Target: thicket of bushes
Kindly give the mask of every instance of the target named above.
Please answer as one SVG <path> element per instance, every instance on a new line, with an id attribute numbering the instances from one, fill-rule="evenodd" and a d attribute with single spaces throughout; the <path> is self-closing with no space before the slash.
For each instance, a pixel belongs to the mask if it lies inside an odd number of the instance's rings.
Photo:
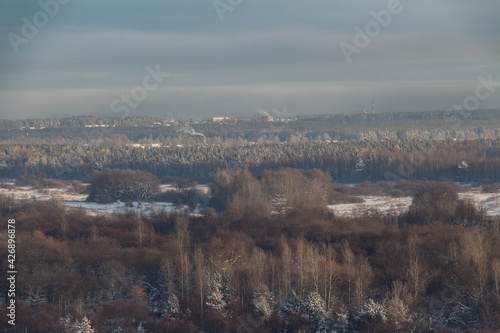
<path id="1" fill-rule="evenodd" d="M 90 177 L 89 195 L 87 200 L 103 203 L 107 203 L 114 202 L 118 200 L 125 201 L 140 200 L 147 201 L 155 197 L 160 191 L 159 187 L 160 183 L 157 177 L 145 172 L 129 170 L 120 170 L 116 169 L 112 170 L 107 170 L 96 172 Z"/>

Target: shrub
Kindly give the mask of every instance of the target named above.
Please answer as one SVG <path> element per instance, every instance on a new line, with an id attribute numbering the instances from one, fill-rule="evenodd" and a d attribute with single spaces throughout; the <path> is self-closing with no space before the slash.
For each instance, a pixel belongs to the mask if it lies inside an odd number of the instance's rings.
<path id="1" fill-rule="evenodd" d="M 76 180 L 75 180 L 71 182 L 73 189 L 76 193 L 82 194 L 87 192 L 87 186 L 84 184 Z"/>
<path id="2" fill-rule="evenodd" d="M 483 179 L 483 180 L 473 183 L 473 186 L 478 186 L 482 187 L 482 192 L 485 193 L 495 193 L 499 191 L 500 189 L 500 183 L 495 182 L 489 179 Z"/>
<path id="3" fill-rule="evenodd" d="M 457 185 L 452 183 L 440 182 L 428 182 L 423 185 L 414 195 L 412 203 L 406 216 L 406 220 L 412 224 L 433 224 L 437 222 L 448 224 L 455 224 L 474 225 L 480 223 L 482 216 L 472 203 L 467 201 L 458 200 L 458 196 Z"/>
<path id="4" fill-rule="evenodd" d="M 159 187 L 160 183 L 158 179 L 151 174 L 142 171 L 124 170 L 108 170 L 95 172 L 90 178 L 90 183 L 88 201 L 107 203 L 113 202 L 119 200 L 123 201 L 138 200 L 142 200 L 146 201 L 152 199 L 160 191 Z"/>

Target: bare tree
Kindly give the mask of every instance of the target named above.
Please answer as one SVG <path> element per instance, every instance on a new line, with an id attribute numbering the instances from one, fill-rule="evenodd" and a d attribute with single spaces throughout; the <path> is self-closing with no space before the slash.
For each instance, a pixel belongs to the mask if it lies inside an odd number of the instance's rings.
<path id="1" fill-rule="evenodd" d="M 188 228 L 188 221 L 186 217 L 182 216 L 178 216 L 176 220 L 175 229 L 176 233 L 176 237 L 178 241 L 179 247 L 178 270 L 179 282 L 181 290 L 181 297 L 183 298 L 189 294 L 189 274 L 190 270 L 189 257 L 188 253 L 187 248 L 190 242 L 190 236 Z"/>
<path id="2" fill-rule="evenodd" d="M 319 292 L 320 274 L 320 269 L 319 264 L 324 258 L 318 251 L 315 247 L 310 244 L 306 248 L 306 256 L 307 270 L 309 273 L 313 287 L 315 292 Z"/>
<path id="3" fill-rule="evenodd" d="M 396 281 L 392 283 L 392 288 L 386 301 L 387 305 L 386 307 L 388 316 L 390 320 L 394 326 L 397 332 L 404 331 L 408 331 L 409 327 L 407 326 L 412 322 L 412 318 L 410 310 L 409 305 L 413 302 L 412 297 L 406 285 L 405 285 L 400 281 Z"/>
<path id="4" fill-rule="evenodd" d="M 492 260 L 492 266 L 493 278 L 495 286 L 497 298 L 499 297 L 500 281 L 500 259 L 496 258 Z"/>
<path id="5" fill-rule="evenodd" d="M 413 285 L 414 295 L 415 299 L 421 292 L 423 292 L 427 284 L 429 279 L 429 275 L 423 267 L 418 251 L 417 244 L 417 236 L 413 233 L 411 233 L 408 240 L 409 263 L 408 270 L 408 275 L 410 283 Z"/>
<path id="6" fill-rule="evenodd" d="M 474 269 L 475 274 L 473 277 L 476 281 L 481 297 L 483 295 L 486 284 L 488 280 L 487 253 L 485 236 L 481 230 L 477 227 L 465 231 L 461 238 L 462 255 L 466 262 L 471 264 Z"/>
<path id="7" fill-rule="evenodd" d="M 293 258 L 291 249 L 286 239 L 283 236 L 280 241 L 281 255 L 281 281 L 280 286 L 282 286 L 282 292 L 280 292 L 280 297 L 279 302 L 291 292 L 292 274 Z"/>
<path id="8" fill-rule="evenodd" d="M 340 269 L 339 264 L 335 260 L 335 251 L 331 247 L 327 247 L 326 252 L 326 258 L 322 266 L 324 271 L 324 280 L 323 278 L 324 286 L 324 298 L 326 302 L 327 309 L 331 309 L 330 308 L 332 304 L 332 301 L 334 286 L 336 284 L 339 277 L 339 273 Z"/>
<path id="9" fill-rule="evenodd" d="M 352 286 L 355 276 L 355 257 L 352 251 L 350 250 L 348 241 L 343 245 L 342 249 L 343 261 L 343 266 L 345 270 L 347 279 L 348 291 L 348 300 L 349 304 L 352 304 L 351 292 Z"/>
<path id="10" fill-rule="evenodd" d="M 200 247 L 196 247 L 194 251 L 193 259 L 194 265 L 194 283 L 198 293 L 200 301 L 200 311 L 203 316 L 203 312 L 204 286 L 205 282 L 204 275 L 205 277 L 204 269 L 205 271 L 204 256 Z"/>
<path id="11" fill-rule="evenodd" d="M 162 279 L 167 292 L 169 295 L 173 293 L 174 293 L 174 274 L 171 260 L 167 258 L 163 258 L 161 262 L 160 272 L 159 272 Z"/>
<path id="12" fill-rule="evenodd" d="M 261 248 L 254 248 L 253 252 L 249 260 L 249 268 L 248 277 L 250 288 L 250 290 L 255 290 L 263 284 L 267 284 L 266 277 L 266 264 L 268 260 L 268 257 Z"/>
<path id="13" fill-rule="evenodd" d="M 136 228 L 135 234 L 141 248 L 143 245 L 143 243 L 147 233 L 146 228 L 145 222 L 143 220 L 139 220 Z"/>
<path id="14" fill-rule="evenodd" d="M 358 305 L 363 303 L 363 302 L 367 296 L 369 288 L 373 278 L 373 273 L 371 268 L 366 259 L 362 258 L 358 258 L 356 263 L 356 267 L 355 274 L 356 274 L 355 281 L 355 287 L 356 301 Z"/>
<path id="15" fill-rule="evenodd" d="M 305 274 L 306 248 L 306 242 L 304 239 L 300 238 L 297 242 L 297 247 L 295 253 L 295 263 L 298 270 L 299 284 L 299 297 L 303 299 L 304 287 Z"/>

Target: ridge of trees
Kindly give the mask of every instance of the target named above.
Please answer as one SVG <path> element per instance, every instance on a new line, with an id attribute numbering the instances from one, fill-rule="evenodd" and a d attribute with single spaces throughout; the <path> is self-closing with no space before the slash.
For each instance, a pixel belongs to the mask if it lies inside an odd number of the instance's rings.
<path id="1" fill-rule="evenodd" d="M 229 146 L 240 146 L 252 144 L 287 142 L 295 143 L 316 141 L 387 140 L 471 139 L 488 138 L 498 138 L 500 134 L 500 110 L 479 110 L 472 112 L 428 111 L 422 112 L 378 113 L 374 115 L 354 114 L 342 114 L 293 117 L 293 121 L 279 122 L 265 122 L 246 119 L 235 119 L 227 123 L 204 121 L 175 121 L 168 119 L 149 117 L 138 117 L 116 118 L 89 116 L 53 119 L 0 120 L 0 141 L 11 143 L 15 142 L 44 144 L 79 143 L 103 146 L 123 146 L 130 143 L 174 145 L 218 144 Z"/>
<path id="2" fill-rule="evenodd" d="M 365 181 L 385 181 L 403 178 L 411 179 L 436 180 L 445 178 L 463 182 L 469 182 L 487 179 L 500 182 L 500 139 L 482 139 L 459 141 L 452 140 L 438 141 L 401 140 L 316 143 L 279 144 L 254 145 L 236 148 L 226 148 L 218 146 L 194 147 L 167 147 L 150 149 L 69 145 L 30 145 L 16 144 L 0 145 L 0 177 L 17 178 L 21 176 L 34 176 L 83 180 L 94 172 L 106 169 L 126 169 L 141 170 L 151 173 L 159 178 L 170 177 L 181 177 L 205 183 L 211 180 L 217 169 L 247 168 L 253 175 L 259 175 L 265 169 L 274 170 L 285 167 L 307 170 L 318 169 L 329 173 L 335 182 L 355 183 Z"/>

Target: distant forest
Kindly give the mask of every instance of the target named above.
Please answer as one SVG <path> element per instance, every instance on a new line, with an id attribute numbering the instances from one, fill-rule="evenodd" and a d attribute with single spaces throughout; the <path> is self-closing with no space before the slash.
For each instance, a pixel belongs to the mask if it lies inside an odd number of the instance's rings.
<path id="1" fill-rule="evenodd" d="M 246 168 L 257 176 L 265 169 L 275 170 L 280 168 L 319 169 L 329 173 L 335 182 L 387 181 L 402 179 L 450 179 L 463 182 L 485 179 L 500 180 L 500 110 L 482 110 L 474 112 L 446 111 L 308 116 L 274 118 L 272 122 L 262 119 L 225 119 L 221 121 L 187 121 L 145 117 L 109 118 L 86 116 L 58 119 L 0 120 L 0 177 L 39 176 L 72 180 L 85 180 L 95 171 L 107 169 L 129 169 L 149 172 L 160 178 L 181 177 L 201 182 L 208 182 L 218 169 Z"/>
<path id="2" fill-rule="evenodd" d="M 274 170 L 287 167 L 305 170 L 318 169 L 325 171 L 337 182 L 355 183 L 365 181 L 395 181 L 401 179 L 420 179 L 425 180 L 448 179 L 461 182 L 469 182 L 484 179 L 500 181 L 500 139 L 451 140 L 396 140 L 370 141 L 287 143 L 252 145 L 236 148 L 217 146 L 162 147 L 148 149 L 129 147 L 113 147 L 61 144 L 57 145 L 37 144 L 0 144 L 0 177 L 15 178 L 22 176 L 36 176 L 72 180 L 85 180 L 95 171 L 107 169 L 129 169 L 149 172 L 161 179 L 167 177 L 181 177 L 205 183 L 209 181 L 218 169 L 233 169 L 246 168 L 255 175 L 259 175 L 264 169 Z"/>
<path id="3" fill-rule="evenodd" d="M 197 143 L 218 144 L 228 147 L 245 145 L 253 143 L 292 143 L 316 141 L 385 140 L 405 139 L 410 140 L 500 138 L 500 110 L 481 110 L 472 112 L 464 111 L 437 111 L 339 115 L 301 116 L 293 117 L 289 115 L 277 114 L 272 122 L 261 119 L 230 119 L 222 122 L 174 120 L 163 118 L 140 117 L 108 118 L 92 116 L 82 116 L 69 118 L 51 119 L 0 120 L 0 141 L 23 143 L 63 143 L 119 146 L 128 143 L 159 143 L 167 145 L 193 145 Z"/>

